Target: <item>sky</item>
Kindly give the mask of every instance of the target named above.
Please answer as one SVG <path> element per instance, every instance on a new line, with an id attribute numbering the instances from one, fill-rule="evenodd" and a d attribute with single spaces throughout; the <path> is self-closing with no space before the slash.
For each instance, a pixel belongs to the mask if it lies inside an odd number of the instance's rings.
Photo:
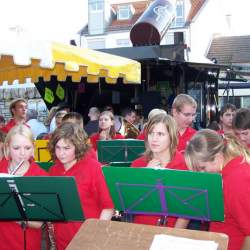
<path id="1" fill-rule="evenodd" d="M 0 26 L 1 38 L 3 33 L 8 34 L 10 37 L 12 33 L 22 33 L 32 37 L 35 39 L 43 39 L 63 42 L 67 42 L 71 39 L 76 37 L 77 32 L 87 23 L 87 0 L 0 0 L 0 7 L 1 12 L 0 19 Z M 13 30 L 10 33 L 9 30 Z"/>
<path id="2" fill-rule="evenodd" d="M 6 33 L 6 36 L 12 36 L 18 34 L 23 34 L 31 37 L 35 39 L 39 39 L 50 40 L 68 43 L 70 39 L 77 39 L 78 37 L 77 32 L 87 23 L 87 0 L 0 0 L 0 7 L 1 11 L 0 20 L 0 26 L 1 38 Z M 232 30 L 234 35 L 250 35 L 250 25 L 247 25 L 250 6 L 250 1 L 246 0 L 216 0 L 218 1 L 222 1 L 222 7 L 226 14 L 232 14 Z M 110 0 L 111 3 L 120 2 L 117 0 Z M 126 0 L 119 0 L 124 2 Z"/>

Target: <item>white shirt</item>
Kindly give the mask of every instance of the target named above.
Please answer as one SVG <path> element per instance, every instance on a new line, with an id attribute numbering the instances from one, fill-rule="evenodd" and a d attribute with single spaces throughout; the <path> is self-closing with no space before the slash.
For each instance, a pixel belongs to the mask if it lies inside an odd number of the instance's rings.
<path id="1" fill-rule="evenodd" d="M 35 140 L 37 136 L 42 133 L 47 133 L 48 131 L 44 124 L 36 119 L 30 119 L 27 123 L 30 127 L 32 131 L 33 135 L 33 137 Z"/>

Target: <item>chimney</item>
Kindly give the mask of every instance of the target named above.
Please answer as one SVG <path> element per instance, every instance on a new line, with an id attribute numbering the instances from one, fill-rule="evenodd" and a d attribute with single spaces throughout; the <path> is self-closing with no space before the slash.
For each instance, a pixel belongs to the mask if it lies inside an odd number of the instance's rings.
<path id="1" fill-rule="evenodd" d="M 232 29 L 231 18 L 232 18 L 231 14 L 227 14 L 226 17 L 226 21 L 228 26 L 229 34 L 232 34 Z"/>

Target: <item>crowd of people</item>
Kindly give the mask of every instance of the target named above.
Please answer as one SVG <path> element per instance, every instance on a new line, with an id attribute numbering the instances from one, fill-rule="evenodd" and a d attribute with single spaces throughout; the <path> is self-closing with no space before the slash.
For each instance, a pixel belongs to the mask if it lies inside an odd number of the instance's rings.
<path id="1" fill-rule="evenodd" d="M 211 123 L 207 129 L 195 130 L 192 125 L 196 117 L 197 103 L 190 95 L 180 94 L 175 97 L 170 115 L 163 109 L 154 109 L 150 112 L 146 121 L 139 126 L 136 111 L 132 109 L 125 109 L 121 116 L 116 116 L 111 107 L 106 107 L 101 113 L 97 107 L 91 107 L 88 114 L 90 120 L 85 126 L 82 115 L 76 112 L 70 112 L 69 107 L 63 106 L 51 110 L 46 126 L 37 122 L 37 113 L 28 111 L 27 101 L 23 99 L 14 100 L 9 107 L 13 118 L 6 124 L 2 124 L 0 130 L 0 172 L 20 176 L 74 176 L 82 207 L 85 218 L 95 218 L 110 220 L 114 214 L 114 205 L 102 172 L 102 167 L 97 158 L 97 141 L 104 140 L 127 139 L 126 135 L 122 135 L 119 130 L 124 120 L 139 131 L 136 138 L 145 141 L 145 153 L 131 163 L 131 167 L 138 168 L 162 168 L 189 171 L 216 172 L 222 173 L 224 198 L 225 222 L 210 222 L 209 231 L 225 233 L 229 236 L 229 250 L 245 250 L 250 249 L 250 221 L 248 217 L 250 211 L 250 109 L 244 108 L 237 109 L 233 104 L 227 104 L 221 108 L 219 120 Z M 0 239 L 2 249 L 22 249 L 24 241 L 20 222 L 6 221 L 0 223 Z M 57 249 L 65 249 L 80 227 L 82 222 L 58 222 L 53 224 L 53 228 Z M 186 218 L 170 217 L 163 224 L 161 216 L 140 214 L 133 217 L 134 223 L 182 228 L 189 228 L 190 221 Z M 34 160 L 34 139 L 49 139 L 48 147 L 52 157 L 54 164 L 47 172 L 40 168 Z M 40 249 L 41 245 L 42 222 L 27 222 L 27 249 Z M 26 120 L 29 113 L 30 120 Z"/>

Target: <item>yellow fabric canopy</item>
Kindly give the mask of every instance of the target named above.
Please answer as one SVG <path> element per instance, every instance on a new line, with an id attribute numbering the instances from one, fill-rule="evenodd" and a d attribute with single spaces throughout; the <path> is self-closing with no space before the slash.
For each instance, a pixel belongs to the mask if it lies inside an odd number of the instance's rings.
<path id="1" fill-rule="evenodd" d="M 123 78 L 124 83 L 141 83 L 141 66 L 139 62 L 130 59 L 88 49 L 79 48 L 75 46 L 67 45 L 53 42 L 43 41 L 17 41 L 13 42 L 7 41 L 0 41 L 0 85 L 4 81 L 8 81 L 8 84 L 12 84 L 14 80 L 19 80 L 19 83 L 25 83 L 27 78 L 31 78 L 32 82 L 37 83 L 39 77 L 43 77 L 44 81 L 49 81 L 52 76 L 57 76 L 58 81 L 64 81 L 66 77 L 71 76 L 73 82 L 80 82 L 82 77 L 87 77 L 87 81 L 91 83 L 98 82 L 100 77 L 104 77 L 107 83 L 115 84 L 119 77 Z"/>

